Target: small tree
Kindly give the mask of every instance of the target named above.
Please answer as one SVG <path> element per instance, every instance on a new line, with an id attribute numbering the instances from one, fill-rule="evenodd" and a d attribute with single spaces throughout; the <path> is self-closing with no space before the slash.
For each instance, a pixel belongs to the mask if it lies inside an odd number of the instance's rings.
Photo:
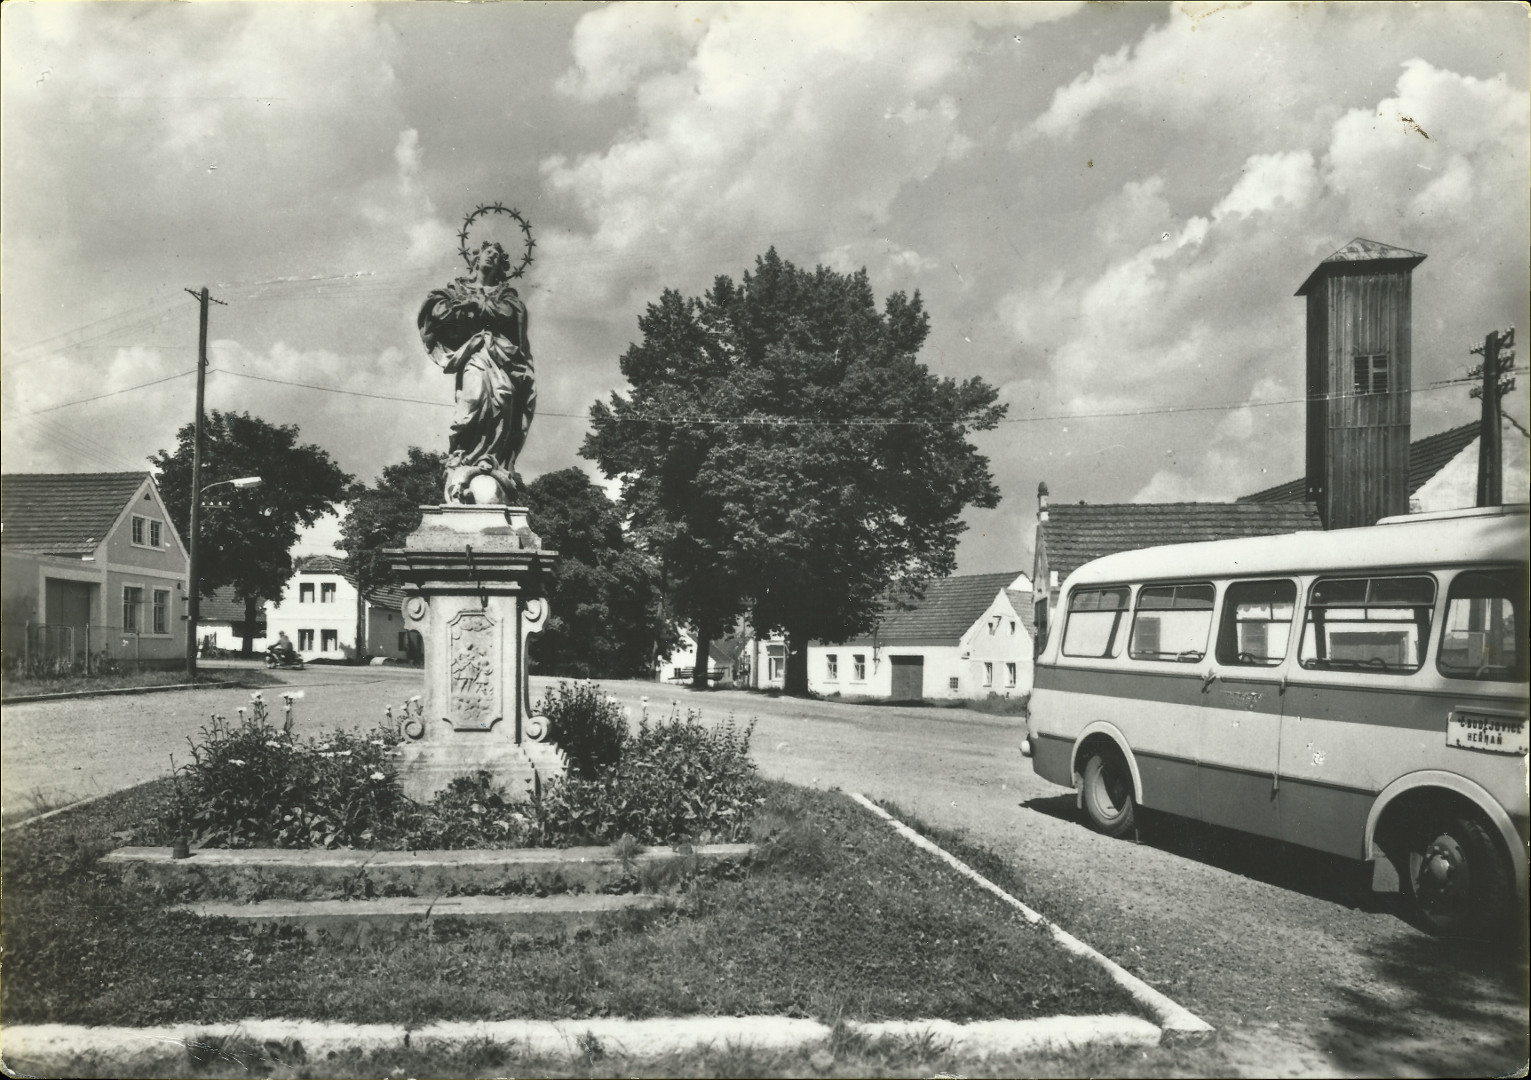
<path id="1" fill-rule="evenodd" d="M 771 250 L 738 285 L 722 275 L 701 299 L 666 290 L 638 321 L 644 337 L 620 359 L 631 393 L 591 407 L 592 430 L 582 449 L 610 477 L 623 478 L 623 499 L 637 537 L 661 558 L 666 585 L 680 619 L 698 628 L 697 685 L 705 685 L 707 646 L 744 612 L 757 633 L 784 632 L 788 639 L 787 690 L 807 690 L 806 647 L 809 640 L 841 640 L 872 629 L 886 595 L 951 573 L 965 506 L 994 507 L 1000 498 L 984 458 L 966 437 L 997 424 L 1005 412 L 995 389 L 975 377 L 962 382 L 937 377 L 915 358 L 930 329 L 919 297 L 894 293 L 879 312 L 866 272 L 802 271 Z"/>
<path id="2" fill-rule="evenodd" d="M 385 467 L 373 486 L 355 485 L 349 492 L 348 512 L 342 525 L 339 546 L 345 553 L 359 590 L 365 594 L 374 587 L 395 581 L 384 550 L 402 547 L 405 539 L 422 522 L 421 506 L 441 503 L 446 470 L 444 455 L 410 446 L 405 460 Z"/>
<path id="3" fill-rule="evenodd" d="M 217 496 L 209 496 L 200 520 L 199 568 L 200 594 L 204 597 L 227 585 L 246 606 L 242 654 L 250 656 L 259 603 L 279 600 L 293 571 L 290 553 L 302 529 L 313 525 L 344 497 L 352 478 L 338 467 L 325 450 L 313 444 L 299 444 L 299 429 L 293 425 L 276 426 L 246 413 L 210 412 L 203 426 L 202 486 L 222 480 L 257 474 L 265 483 L 250 492 L 221 487 Z M 158 484 L 167 506 L 182 535 L 190 540 L 191 478 L 195 428 L 190 423 L 179 430 L 174 451 L 162 450 L 149 459 L 159 470 Z"/>

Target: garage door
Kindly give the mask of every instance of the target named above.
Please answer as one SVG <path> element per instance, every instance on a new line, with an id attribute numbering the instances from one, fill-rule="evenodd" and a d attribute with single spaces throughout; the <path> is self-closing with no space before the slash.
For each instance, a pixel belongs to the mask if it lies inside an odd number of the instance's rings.
<path id="1" fill-rule="evenodd" d="M 889 658 L 891 663 L 891 697 L 895 700 L 915 700 L 923 698 L 923 656 L 894 656 Z"/>

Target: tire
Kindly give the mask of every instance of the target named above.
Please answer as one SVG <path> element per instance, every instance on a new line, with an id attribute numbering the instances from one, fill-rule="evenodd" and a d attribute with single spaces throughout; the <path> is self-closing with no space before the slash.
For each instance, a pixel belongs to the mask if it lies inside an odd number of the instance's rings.
<path id="1" fill-rule="evenodd" d="M 1454 812 L 1431 814 L 1418 822 L 1410 832 L 1403 859 L 1399 863 L 1400 879 L 1419 925 L 1432 934 L 1453 936 L 1494 936 L 1508 924 L 1515 897 L 1511 870 L 1485 825 L 1473 816 Z"/>
<path id="2" fill-rule="evenodd" d="M 1137 811 L 1131 773 L 1121 754 L 1114 749 L 1098 748 L 1088 751 L 1083 771 L 1082 800 L 1087 815 L 1093 827 L 1107 836 L 1118 837 L 1130 832 L 1136 824 Z"/>
<path id="3" fill-rule="evenodd" d="M 265 666 L 268 668 L 273 668 L 277 667 L 277 662 L 275 658 L 268 654 L 265 658 Z"/>

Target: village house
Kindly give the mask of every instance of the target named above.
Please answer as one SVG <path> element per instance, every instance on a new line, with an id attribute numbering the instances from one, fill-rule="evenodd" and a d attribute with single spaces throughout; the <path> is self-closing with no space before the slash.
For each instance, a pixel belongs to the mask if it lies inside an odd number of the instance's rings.
<path id="1" fill-rule="evenodd" d="M 242 649 L 246 628 L 246 605 L 228 586 L 214 590 L 212 595 L 204 598 L 199 605 L 198 632 L 205 656 L 209 649 L 235 653 Z M 250 630 L 253 651 L 259 653 L 266 649 L 267 625 L 267 614 L 265 602 L 256 605 L 256 619 Z"/>
<path id="2" fill-rule="evenodd" d="M 902 700 L 974 698 L 1029 695 L 1032 683 L 1032 583 L 1024 573 L 1013 572 L 955 576 L 930 582 L 919 600 L 906 610 L 889 603 L 872 634 L 835 644 L 815 642 L 808 645 L 808 689 L 817 694 Z"/>
<path id="3" fill-rule="evenodd" d="M 708 643 L 708 677 L 711 685 L 741 686 L 746 680 L 749 670 L 748 653 L 744 651 L 745 643 L 741 640 L 732 638 Z M 696 666 L 698 650 L 694 635 L 683 628 L 679 631 L 680 643 L 671 654 L 660 659 L 656 666 L 656 678 L 663 682 L 690 682 Z"/>
<path id="4" fill-rule="evenodd" d="M 184 662 L 188 555 L 149 472 L 66 474 L 10 474 L 0 478 L 0 577 L 3 581 L 4 652 L 6 665 L 46 666 L 55 670 L 78 669 L 103 659 L 149 667 L 174 667 Z"/>
<path id="5" fill-rule="evenodd" d="M 378 586 L 361 596 L 346 560 L 328 555 L 299 557 L 281 598 L 266 611 L 267 641 L 274 641 L 283 630 L 304 660 L 353 661 L 360 659 L 418 660 L 423 654 L 418 632 L 406 629 L 402 616 L 403 590 L 393 585 Z"/>

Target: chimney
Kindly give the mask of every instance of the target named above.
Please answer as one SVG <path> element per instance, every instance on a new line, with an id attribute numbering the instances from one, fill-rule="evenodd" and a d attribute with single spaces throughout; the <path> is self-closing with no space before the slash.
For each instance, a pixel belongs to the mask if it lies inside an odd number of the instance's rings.
<path id="1" fill-rule="evenodd" d="M 1048 502 L 1049 490 L 1045 481 L 1038 484 L 1037 495 L 1037 500 L 1038 506 L 1037 517 L 1038 521 L 1045 521 L 1049 520 L 1048 509 Z"/>
<path id="2" fill-rule="evenodd" d="M 1411 349 L 1411 274 L 1426 255 L 1361 238 L 1356 238 L 1321 262 L 1296 293 L 1307 301 L 1306 360 L 1307 364 L 1306 499 L 1316 503 L 1326 530 L 1371 525 L 1381 517 L 1407 513 L 1410 429 Z"/>

